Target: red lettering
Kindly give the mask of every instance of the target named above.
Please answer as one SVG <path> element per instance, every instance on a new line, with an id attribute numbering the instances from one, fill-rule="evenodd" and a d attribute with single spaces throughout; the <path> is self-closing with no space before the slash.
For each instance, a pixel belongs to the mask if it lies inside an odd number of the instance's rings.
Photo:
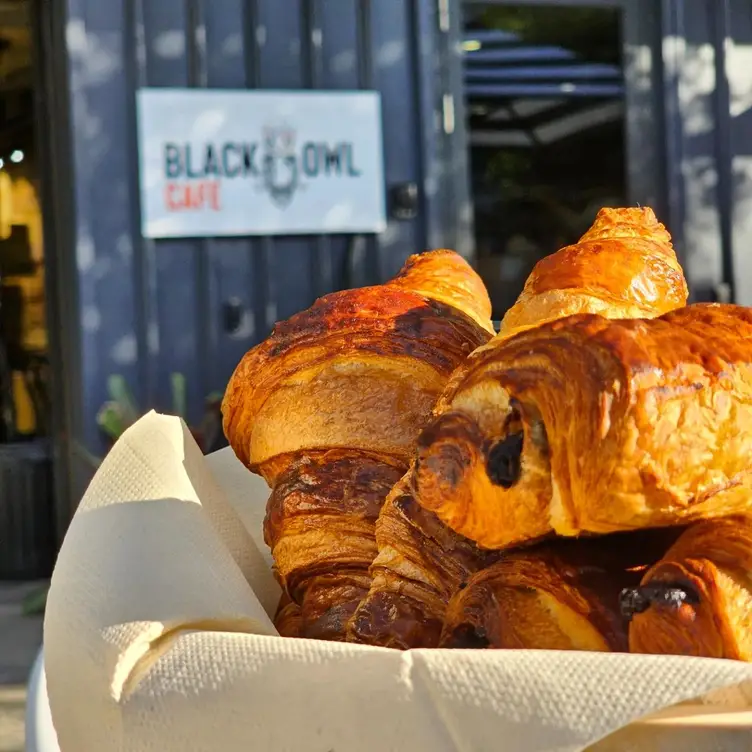
<path id="1" fill-rule="evenodd" d="M 210 191 L 209 202 L 210 208 L 214 211 L 220 211 L 221 207 L 220 192 L 221 183 L 216 179 L 215 181 L 210 181 L 209 186 Z"/>
<path id="2" fill-rule="evenodd" d="M 180 204 L 178 198 L 179 186 L 174 183 L 167 183 L 165 187 L 164 196 L 165 205 L 169 211 L 175 211 L 180 209 Z"/>
<path id="3" fill-rule="evenodd" d="M 198 181 L 182 183 L 176 182 L 170 182 L 165 185 L 164 194 L 164 200 L 167 210 L 171 212 L 188 210 L 193 211 L 207 208 L 213 211 L 221 211 L 220 189 L 222 184 L 217 180 Z"/>

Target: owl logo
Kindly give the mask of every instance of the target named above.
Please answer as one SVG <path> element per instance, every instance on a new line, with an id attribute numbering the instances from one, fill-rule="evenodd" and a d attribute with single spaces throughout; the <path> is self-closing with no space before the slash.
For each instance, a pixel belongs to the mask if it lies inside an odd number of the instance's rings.
<path id="1" fill-rule="evenodd" d="M 262 173 L 264 188 L 268 192 L 272 202 L 280 208 L 286 208 L 291 202 L 299 185 L 299 177 L 298 162 L 296 154 L 296 133 L 294 129 L 283 127 L 265 127 L 263 131 L 263 140 Z"/>

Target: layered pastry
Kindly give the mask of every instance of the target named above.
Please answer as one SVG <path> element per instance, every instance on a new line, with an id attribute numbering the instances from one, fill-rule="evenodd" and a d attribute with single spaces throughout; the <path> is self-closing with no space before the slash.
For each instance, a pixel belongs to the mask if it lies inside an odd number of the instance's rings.
<path id="1" fill-rule="evenodd" d="M 517 331 L 576 312 L 593 311 L 605 316 L 656 316 L 686 303 L 687 287 L 668 234 L 650 209 L 602 209 L 590 231 L 575 245 L 566 247 L 537 264 L 518 301 L 503 320 L 500 334 L 472 354 L 453 374 L 446 392 L 452 394 L 453 387 L 486 351 L 496 348 Z M 436 647 L 449 596 L 460 583 L 490 559 L 473 541 L 445 527 L 432 511 L 422 509 L 416 496 L 413 472 L 401 482 L 381 511 L 377 527 L 378 556 L 373 566 L 374 579 L 368 596 L 360 606 L 351 624 L 349 639 L 393 648 Z M 499 408 L 491 402 L 488 420 L 492 422 Z M 448 408 L 440 399 L 436 413 Z M 448 421 L 439 424 L 446 430 Z"/>
<path id="2" fill-rule="evenodd" d="M 627 619 L 620 609 L 620 594 L 625 589 L 637 585 L 647 569 L 659 559 L 680 533 L 673 530 L 656 530 L 581 540 L 562 540 L 507 554 L 469 579 L 449 601 L 440 646 L 447 648 L 540 649 L 626 652 L 628 648 Z"/>
<path id="3" fill-rule="evenodd" d="M 301 608 L 291 599 L 287 593 L 283 592 L 280 599 L 274 618 L 274 624 L 280 636 L 289 638 L 300 637 L 301 631 Z"/>
<path id="4" fill-rule="evenodd" d="M 574 316 L 522 332 L 476 357 L 443 398 L 445 410 L 420 436 L 415 473 L 416 499 L 456 531 L 486 548 L 501 549 L 532 542 L 550 535 L 575 536 L 675 525 L 742 512 L 747 510 L 752 477 L 752 310 L 734 305 L 694 304 L 653 319 L 611 321 L 595 314 Z"/>
<path id="5" fill-rule="evenodd" d="M 657 564 L 645 574 L 639 586 L 627 588 L 622 594 L 622 611 L 629 620 L 629 645 L 631 652 L 684 655 L 752 661 L 752 519 L 745 515 L 698 522 L 688 528 Z"/>
<path id="6" fill-rule="evenodd" d="M 687 284 L 673 248 L 670 235 L 649 207 L 641 208 L 604 208 L 599 212 L 593 225 L 576 244 L 565 247 L 539 261 L 527 280 L 522 293 L 503 319 L 500 334 L 505 337 L 534 326 L 578 313 L 593 313 L 609 318 L 651 318 L 685 305 L 688 295 Z"/>
<path id="7" fill-rule="evenodd" d="M 246 354 L 231 379 L 223 403 L 224 432 L 239 459 L 271 485 L 264 531 L 283 590 L 300 610 L 299 636 L 343 640 L 347 622 L 370 586 L 369 567 L 377 553 L 374 526 L 386 495 L 405 473 L 414 454 L 416 440 L 451 373 L 471 351 L 491 338 L 490 301 L 478 276 L 460 256 L 450 251 L 436 251 L 411 258 L 395 280 L 382 285 L 335 293 L 319 299 L 311 308 L 277 325 L 269 338 Z"/>
<path id="8" fill-rule="evenodd" d="M 417 503 L 412 488 L 410 470 L 389 494 L 375 526 L 378 554 L 371 567 L 372 583 L 369 593 L 357 610 L 349 626 L 348 637 L 350 641 L 401 649 L 438 647 L 446 607 L 450 597 L 474 572 L 495 560 L 496 553 L 482 550 L 474 543 L 457 534 L 442 523 L 436 515 L 424 509 Z"/>

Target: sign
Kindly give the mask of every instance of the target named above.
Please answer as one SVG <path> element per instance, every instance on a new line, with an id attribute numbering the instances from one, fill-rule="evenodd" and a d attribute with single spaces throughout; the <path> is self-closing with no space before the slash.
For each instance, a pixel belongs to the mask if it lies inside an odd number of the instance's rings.
<path id="1" fill-rule="evenodd" d="M 137 91 L 142 229 L 145 238 L 352 233 L 378 233 L 386 228 L 380 95 L 376 92 L 327 92 L 321 91 L 217 90 L 149 88 Z"/>

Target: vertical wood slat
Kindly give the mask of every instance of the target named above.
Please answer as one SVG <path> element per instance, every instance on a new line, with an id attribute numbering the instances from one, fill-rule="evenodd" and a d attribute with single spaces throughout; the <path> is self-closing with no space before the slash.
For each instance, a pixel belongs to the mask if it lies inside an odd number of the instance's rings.
<path id="1" fill-rule="evenodd" d="M 207 392 L 222 391 L 229 376 L 246 351 L 258 341 L 256 310 L 256 258 L 259 252 L 258 242 L 250 238 L 218 238 L 213 240 L 210 255 L 209 273 L 215 286 L 209 298 L 206 320 L 214 333 L 214 347 L 208 356 L 213 362 Z M 243 23 L 238 19 L 244 19 L 246 11 L 244 0 L 203 0 L 202 13 L 205 32 L 206 82 L 210 88 L 242 89 L 248 86 L 247 38 L 243 32 Z M 235 306 L 240 316 L 235 329 L 227 330 L 224 324 L 225 306 Z"/>
<path id="2" fill-rule="evenodd" d="M 132 217 L 132 242 L 135 280 L 138 296 L 135 317 L 137 331 L 139 370 L 139 382 L 134 390 L 140 404 L 147 407 L 155 403 L 158 378 L 160 349 L 157 303 L 156 245 L 153 239 L 144 238 L 140 231 L 141 221 L 139 191 L 139 168 L 138 159 L 136 91 L 148 84 L 148 75 L 144 12 L 144 0 L 128 0 L 124 31 L 127 54 L 125 59 L 132 59 L 132 65 L 126 67 L 129 79 L 131 109 L 128 127 L 129 153 L 134 156 L 130 161 L 129 182 Z"/>
<path id="3" fill-rule="evenodd" d="M 75 254 L 71 254 L 71 263 L 75 264 L 78 286 L 77 300 L 80 331 L 80 374 L 82 382 L 80 406 L 84 416 L 78 441 L 100 453 L 105 444 L 94 417 L 107 398 L 107 378 L 114 373 L 120 374 L 131 384 L 139 384 L 138 355 L 138 336 L 132 315 L 137 305 L 136 282 L 133 274 L 132 209 L 127 177 L 134 154 L 127 148 L 128 126 L 130 111 L 129 81 L 125 71 L 130 62 L 122 32 L 127 10 L 124 0 L 111 0 L 106 8 L 84 4 L 72 8 L 66 31 L 67 48 L 71 55 L 71 88 L 76 98 L 71 108 L 75 176 Z M 95 66 L 90 59 L 95 53 L 98 57 Z"/>
<path id="4" fill-rule="evenodd" d="M 731 270 L 736 303 L 748 306 L 752 305 L 752 208 L 752 109 L 748 104 L 749 78 L 749 52 L 752 47 L 752 8 L 747 0 L 726 0 L 718 5 L 722 6 L 728 31 L 724 43 L 728 45 L 724 73 L 729 85 L 730 124 L 729 128 L 730 194 L 727 207 L 722 207 L 729 213 L 728 222 L 733 229 L 731 234 L 732 256 Z"/>
<path id="5" fill-rule="evenodd" d="M 385 177 L 387 187 L 414 180 L 420 185 L 420 161 L 417 154 L 421 136 L 417 119 L 418 105 L 417 78 L 412 48 L 416 38 L 410 5 L 399 0 L 379 0 L 368 3 L 366 20 L 370 39 L 371 86 L 381 92 L 383 120 L 388 134 L 385 145 Z M 397 221 L 389 218 L 388 230 L 378 238 L 378 275 L 382 281 L 396 273 L 408 254 L 423 250 L 426 239 L 421 226 L 424 218 L 419 216 L 416 221 Z"/>
<path id="6" fill-rule="evenodd" d="M 201 298 L 197 285 L 203 264 L 201 242 L 187 238 L 157 240 L 155 244 L 157 291 L 156 296 L 156 314 L 158 322 L 159 344 L 157 383 L 154 397 L 157 406 L 165 411 L 172 408 L 172 373 L 180 373 L 185 377 L 188 407 L 188 420 L 193 423 L 201 419 L 204 394 L 204 381 L 202 360 L 201 331 L 197 325 L 200 317 Z M 159 3 L 143 2 L 146 55 L 147 84 L 152 87 L 187 87 L 195 85 L 197 57 L 195 47 L 189 31 L 192 21 L 193 8 L 188 0 L 172 0 Z"/>
<path id="7" fill-rule="evenodd" d="M 303 0 L 289 0 L 284 4 L 271 0 L 259 0 L 259 24 L 259 83 L 261 88 L 278 89 L 298 89 L 306 87 L 303 56 L 305 51 L 303 20 Z M 312 237 L 296 236 L 279 236 L 274 239 L 269 255 L 268 278 L 276 293 L 269 311 L 268 327 L 276 320 L 285 319 L 311 304 L 315 297 L 310 271 L 315 241 Z"/>
<path id="8" fill-rule="evenodd" d="M 301 34 L 303 81 L 303 86 L 312 89 L 322 88 L 323 76 L 323 55 L 322 48 L 324 43 L 319 4 L 316 0 L 301 0 Z M 311 246 L 309 255 L 310 271 L 314 297 L 318 298 L 332 289 L 332 249 L 330 236 L 318 235 L 308 239 Z"/>

